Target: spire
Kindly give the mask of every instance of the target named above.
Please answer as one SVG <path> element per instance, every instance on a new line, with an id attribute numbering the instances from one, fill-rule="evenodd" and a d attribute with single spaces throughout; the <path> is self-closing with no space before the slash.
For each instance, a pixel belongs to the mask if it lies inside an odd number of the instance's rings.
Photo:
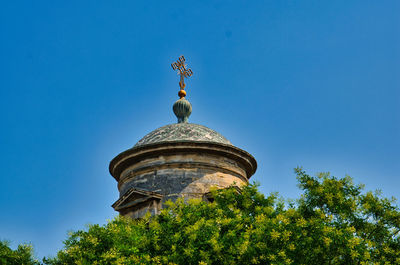
<path id="1" fill-rule="evenodd" d="M 179 81 L 180 90 L 177 95 L 181 98 L 175 102 L 173 106 L 173 110 L 178 119 L 178 123 L 186 123 L 188 122 L 188 118 L 190 115 L 192 111 L 192 107 L 190 103 L 190 102 L 185 99 L 186 93 L 185 88 L 186 84 L 184 82 L 184 78 L 189 78 L 193 73 L 191 69 L 190 68 L 186 68 L 185 59 L 183 55 L 182 54 L 177 61 L 171 64 L 173 70 L 178 70 L 178 75 L 180 75 L 180 83 Z"/>

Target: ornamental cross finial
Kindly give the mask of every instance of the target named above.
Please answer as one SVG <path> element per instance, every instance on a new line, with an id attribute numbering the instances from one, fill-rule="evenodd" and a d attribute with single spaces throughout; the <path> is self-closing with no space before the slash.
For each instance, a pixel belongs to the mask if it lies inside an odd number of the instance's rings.
<path id="1" fill-rule="evenodd" d="M 184 78 L 188 78 L 188 77 L 192 76 L 193 72 L 192 71 L 190 68 L 186 68 L 185 59 L 183 55 L 179 57 L 179 58 L 177 61 L 171 64 L 173 70 L 177 70 L 179 71 L 178 73 L 180 76 L 180 83 L 179 81 L 180 90 L 178 94 L 180 97 L 181 98 L 186 96 L 186 92 L 184 89 L 186 85 L 184 82 Z"/>

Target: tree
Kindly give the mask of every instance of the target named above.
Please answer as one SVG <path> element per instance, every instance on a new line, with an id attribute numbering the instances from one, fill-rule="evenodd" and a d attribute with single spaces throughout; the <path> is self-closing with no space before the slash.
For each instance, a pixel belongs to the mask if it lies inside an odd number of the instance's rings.
<path id="1" fill-rule="evenodd" d="M 156 217 L 148 216 L 141 220 L 132 220 L 118 217 L 104 225 L 90 225 L 87 230 L 73 232 L 65 242 L 65 247 L 54 258 L 44 259 L 46 264 L 400 264 L 400 212 L 394 201 L 384 198 L 380 194 L 369 192 L 363 193 L 362 185 L 354 185 L 350 177 L 337 179 L 326 173 L 315 177 L 308 176 L 302 169 L 296 168 L 296 172 L 300 189 L 304 192 L 296 202 L 285 202 L 273 194 L 266 197 L 257 191 L 257 185 L 244 186 L 240 192 L 233 188 L 213 191 L 214 199 L 212 203 L 196 200 L 186 203 L 182 200 L 172 203 Z"/>
<path id="2" fill-rule="evenodd" d="M 19 245 L 17 249 L 16 250 L 12 250 L 9 246 L 9 242 L 5 241 L 0 241 L 0 264 L 5 265 L 35 265 L 40 263 L 33 257 L 33 251 L 31 246 L 29 245 Z"/>

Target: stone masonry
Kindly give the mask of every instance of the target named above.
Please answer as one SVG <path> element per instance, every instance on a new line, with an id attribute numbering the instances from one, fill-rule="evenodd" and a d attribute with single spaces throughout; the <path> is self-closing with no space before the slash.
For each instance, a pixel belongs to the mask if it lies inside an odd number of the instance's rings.
<path id="1" fill-rule="evenodd" d="M 240 186 L 247 183 L 249 178 L 253 175 L 257 167 L 256 160 L 247 152 L 234 146 L 224 137 L 218 133 L 204 126 L 190 123 L 178 123 L 162 127 L 150 133 L 138 142 L 134 147 L 123 152 L 114 158 L 110 163 L 110 173 L 117 180 L 120 197 L 113 205 L 114 209 L 119 211 L 121 215 L 139 218 L 148 212 L 156 214 L 161 210 L 164 202 L 168 200 L 175 200 L 179 197 L 188 198 L 202 198 L 209 192 L 212 187 L 225 188 L 232 186 Z"/>

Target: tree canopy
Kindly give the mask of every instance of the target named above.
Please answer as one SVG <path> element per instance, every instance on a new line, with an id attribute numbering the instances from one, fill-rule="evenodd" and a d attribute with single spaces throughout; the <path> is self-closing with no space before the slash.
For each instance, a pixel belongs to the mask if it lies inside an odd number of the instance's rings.
<path id="1" fill-rule="evenodd" d="M 214 199 L 212 203 L 199 200 L 192 200 L 188 203 L 181 200 L 170 202 L 160 215 L 136 220 L 118 217 L 104 225 L 89 225 L 87 229 L 70 233 L 62 250 L 53 258 L 43 259 L 46 264 L 303 264 L 400 264 L 400 212 L 393 199 L 389 200 L 378 193 L 364 192 L 362 185 L 355 185 L 350 177 L 338 178 L 322 173 L 315 177 L 308 175 L 299 167 L 296 172 L 302 195 L 298 200 L 288 202 L 281 199 L 275 194 L 265 196 L 257 190 L 257 185 L 244 186 L 240 191 L 233 188 L 212 191 Z"/>
<path id="2" fill-rule="evenodd" d="M 22 244 L 24 245 L 19 245 L 16 250 L 12 250 L 9 246 L 9 242 L 5 241 L 0 241 L 0 264 L 13 265 L 33 265 L 40 264 L 33 256 L 33 251 L 31 246 L 30 245 Z"/>

